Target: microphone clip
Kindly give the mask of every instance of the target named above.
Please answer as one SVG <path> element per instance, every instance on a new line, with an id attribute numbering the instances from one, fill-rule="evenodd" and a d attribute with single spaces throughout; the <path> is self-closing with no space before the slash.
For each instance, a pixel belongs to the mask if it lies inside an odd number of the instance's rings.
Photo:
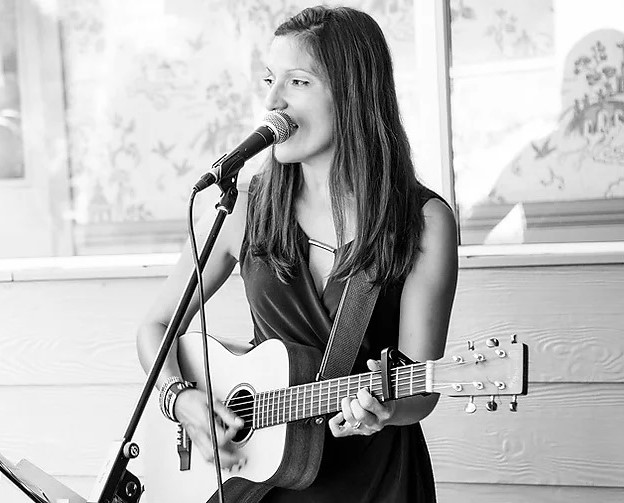
<path id="1" fill-rule="evenodd" d="M 193 192 L 198 192 L 203 190 L 214 184 L 219 185 L 223 193 L 228 191 L 221 185 L 229 180 L 234 181 L 238 173 L 245 163 L 245 159 L 236 152 L 225 154 L 219 158 L 205 174 L 201 176 L 200 180 L 193 187 Z"/>

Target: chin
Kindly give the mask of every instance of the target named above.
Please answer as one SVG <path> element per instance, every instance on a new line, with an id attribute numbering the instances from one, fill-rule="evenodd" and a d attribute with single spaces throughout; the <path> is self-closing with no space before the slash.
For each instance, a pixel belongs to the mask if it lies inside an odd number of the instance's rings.
<path id="1" fill-rule="evenodd" d="M 297 163 L 301 161 L 301 157 L 298 153 L 291 149 L 289 145 L 279 144 L 274 147 L 273 154 L 274 158 L 281 164 L 288 164 Z"/>

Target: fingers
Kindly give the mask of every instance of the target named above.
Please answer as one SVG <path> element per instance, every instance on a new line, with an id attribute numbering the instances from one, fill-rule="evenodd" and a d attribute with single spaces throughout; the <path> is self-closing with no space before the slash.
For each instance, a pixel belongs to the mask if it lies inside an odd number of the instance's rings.
<path id="1" fill-rule="evenodd" d="M 341 402 L 341 411 L 329 420 L 328 424 L 331 432 L 336 437 L 343 437 L 357 434 L 364 435 L 370 435 L 382 429 L 389 414 L 382 404 L 375 399 L 366 388 L 359 390 L 356 396 L 346 397 Z"/>
<path id="2" fill-rule="evenodd" d="M 227 435 L 220 426 L 216 426 L 217 434 L 217 444 L 219 452 L 219 458 L 222 468 L 229 469 L 243 461 L 240 451 L 229 441 L 225 439 Z M 193 432 L 189 431 L 189 435 L 193 440 L 194 445 L 205 459 L 211 463 L 214 459 L 214 449 L 209 431 L 202 428 L 201 430 L 197 429 Z"/>
<path id="3" fill-rule="evenodd" d="M 221 403 L 218 402 L 214 404 L 214 409 L 215 413 L 222 421 L 227 427 L 238 430 L 244 426 L 244 422 L 242 418 L 233 413 L 231 410 Z"/>
<path id="4" fill-rule="evenodd" d="M 210 425 L 210 414 L 205 401 L 205 397 L 201 392 L 191 393 L 197 390 L 190 390 L 181 394 L 180 398 L 185 397 L 185 401 L 180 404 L 180 419 L 187 432 L 197 449 L 207 461 L 212 461 L 215 457 L 211 438 Z M 244 421 L 221 403 L 214 403 L 216 439 L 221 465 L 225 470 L 244 464 L 244 460 L 241 451 L 232 441 L 238 432 L 244 425 Z"/>
<path id="5" fill-rule="evenodd" d="M 343 413 L 339 412 L 328 421 L 328 425 L 333 436 L 336 437 L 343 437 L 348 435 L 345 432 L 345 422 Z"/>

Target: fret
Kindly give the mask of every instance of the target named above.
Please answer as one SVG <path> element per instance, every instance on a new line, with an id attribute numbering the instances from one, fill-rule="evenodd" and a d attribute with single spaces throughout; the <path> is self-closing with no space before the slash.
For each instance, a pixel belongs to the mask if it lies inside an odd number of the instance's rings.
<path id="1" fill-rule="evenodd" d="M 293 390 L 289 390 L 289 417 L 288 421 L 291 422 L 292 420 L 292 408 L 293 394 Z"/>
<path id="2" fill-rule="evenodd" d="M 306 414 L 306 392 L 307 384 L 303 386 L 303 416 L 301 417 L 307 417 Z"/>
<path id="3" fill-rule="evenodd" d="M 260 403 L 259 410 L 260 416 L 259 423 L 259 427 L 263 427 L 265 426 L 264 417 L 264 403 L 265 393 L 261 393 L 259 396 Z"/>
<path id="4" fill-rule="evenodd" d="M 299 402 L 300 388 L 298 385 L 296 388 L 296 398 L 295 403 L 296 401 L 295 410 L 295 420 L 298 420 L 299 418 Z"/>
<path id="5" fill-rule="evenodd" d="M 321 409 L 321 404 L 322 390 L 323 382 L 321 382 L 320 382 L 318 387 L 317 385 L 318 391 L 318 415 L 320 415 L 322 414 Z"/>
<path id="6" fill-rule="evenodd" d="M 414 369 L 415 365 L 411 365 L 410 368 L 410 396 L 414 394 L 413 390 L 414 378 Z"/>
<path id="7" fill-rule="evenodd" d="M 341 389 L 343 381 L 343 379 L 339 379 L 338 384 L 338 390 L 336 398 L 336 410 L 340 410 L 341 393 Z"/>
<path id="8" fill-rule="evenodd" d="M 281 403 L 282 417 L 280 423 L 282 423 L 286 422 L 286 397 L 287 389 L 283 389 L 280 393 L 282 395 L 281 398 Z"/>
<path id="9" fill-rule="evenodd" d="M 372 395 L 373 389 L 373 372 L 370 372 L 369 375 L 369 389 Z"/>
<path id="10" fill-rule="evenodd" d="M 331 381 L 329 381 L 328 386 L 327 406 L 326 414 L 331 412 L 330 403 L 331 405 Z"/>
<path id="11" fill-rule="evenodd" d="M 276 416 L 277 412 L 276 401 L 276 395 L 275 391 L 272 391 L 272 423 L 270 424 L 276 424 Z"/>

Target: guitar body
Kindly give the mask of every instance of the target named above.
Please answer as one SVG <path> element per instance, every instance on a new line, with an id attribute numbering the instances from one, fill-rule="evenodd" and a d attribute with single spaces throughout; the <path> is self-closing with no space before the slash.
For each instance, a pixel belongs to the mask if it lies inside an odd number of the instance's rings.
<path id="1" fill-rule="evenodd" d="M 311 484 L 317 474 L 322 454 L 325 426 L 309 420 L 279 424 L 269 428 L 254 429 L 251 419 L 246 419 L 244 428 L 234 440 L 235 444 L 247 461 L 245 466 L 235 473 L 222 470 L 222 479 L 231 501 L 257 501 L 256 491 L 262 496 L 272 486 L 301 489 Z M 214 397 L 236 411 L 232 404 L 252 401 L 255 393 L 284 388 L 313 381 L 320 363 L 321 354 L 313 348 L 297 345 L 287 345 L 277 340 L 268 340 L 244 355 L 235 355 L 213 338 L 208 337 L 210 371 Z M 198 383 L 199 389 L 205 389 L 201 334 L 192 332 L 180 337 L 178 348 L 178 359 L 184 378 Z M 197 449 L 192 449 L 190 471 L 181 472 L 185 483 L 205 488 L 203 502 L 214 489 L 214 465 L 206 461 Z"/>

